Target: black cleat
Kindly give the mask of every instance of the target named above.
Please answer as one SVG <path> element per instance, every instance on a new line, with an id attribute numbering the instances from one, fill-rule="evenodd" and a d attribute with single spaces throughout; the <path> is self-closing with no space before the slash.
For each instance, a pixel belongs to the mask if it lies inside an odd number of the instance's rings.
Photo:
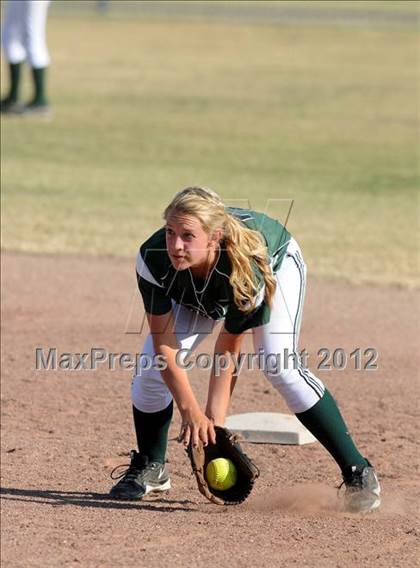
<path id="1" fill-rule="evenodd" d="M 359 465 L 351 466 L 343 470 L 343 483 L 346 488 L 344 497 L 345 501 L 345 509 L 350 512 L 360 512 L 365 513 L 379 508 L 381 502 L 380 495 L 380 486 L 376 472 L 368 461 L 368 465 L 364 466 Z"/>
<path id="2" fill-rule="evenodd" d="M 154 492 L 163 492 L 168 490 L 171 486 L 170 479 L 164 464 L 157 462 L 149 462 L 148 456 L 144 456 L 132 449 L 130 456 L 131 462 L 126 470 L 119 475 L 113 476 L 114 472 L 121 466 L 117 466 L 110 475 L 114 479 L 121 478 L 111 490 L 110 495 L 111 498 L 126 500 L 139 500 L 149 493 Z"/>
<path id="3" fill-rule="evenodd" d="M 35 116 L 47 118 L 51 118 L 52 114 L 52 109 L 48 103 L 40 103 L 32 102 L 23 106 L 21 111 L 24 116 Z"/>
<path id="4" fill-rule="evenodd" d="M 17 115 L 21 115 L 24 109 L 24 105 L 20 103 L 14 99 L 8 97 L 0 101 L 0 111 L 2 114 Z"/>

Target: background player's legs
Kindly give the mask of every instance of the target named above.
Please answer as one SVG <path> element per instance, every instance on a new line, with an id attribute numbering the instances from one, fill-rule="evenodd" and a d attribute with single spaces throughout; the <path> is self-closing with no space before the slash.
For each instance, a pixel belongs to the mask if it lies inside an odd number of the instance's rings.
<path id="1" fill-rule="evenodd" d="M 50 62 L 50 58 L 46 41 L 46 28 L 48 8 L 50 3 L 50 0 L 32 0 L 26 3 L 26 11 L 24 15 L 25 39 L 25 45 L 28 58 L 28 62 L 31 68 L 32 74 L 34 92 L 32 100 L 26 107 L 27 111 L 45 110 L 48 104 L 46 94 L 46 71 Z"/>
<path id="2" fill-rule="evenodd" d="M 1 102 L 1 108 L 2 112 L 9 111 L 18 102 L 21 73 L 21 64 L 26 58 L 26 50 L 24 44 L 24 15 L 25 7 L 23 2 L 17 2 L 9 0 L 5 6 L 4 19 L 2 30 L 2 41 L 5 58 L 9 66 L 9 91 L 7 95 Z"/>
<path id="3" fill-rule="evenodd" d="M 292 239 L 281 267 L 276 276 L 278 284 L 274 300 L 272 315 L 268 324 L 254 329 L 254 351 L 262 350 L 265 354 L 281 354 L 278 362 L 265 370 L 264 374 L 285 399 L 290 409 L 332 455 L 342 470 L 353 465 L 366 465 L 367 461 L 359 452 L 354 444 L 334 399 L 319 379 L 303 366 L 298 354 L 298 343 L 306 283 L 306 267 L 297 243 Z M 291 354 L 290 359 L 286 361 L 284 355 Z"/>
<path id="4" fill-rule="evenodd" d="M 133 379 L 132 388 L 132 396 L 134 419 L 139 451 L 149 456 L 150 461 L 156 461 L 164 463 L 167 445 L 167 437 L 173 411 L 173 405 L 172 396 L 159 370 L 155 369 L 150 369 L 148 364 L 155 355 L 152 337 L 150 333 L 145 342 L 142 352 L 141 365 Z M 203 317 L 181 306 L 173 304 L 176 332 L 179 349 L 187 349 L 194 350 L 212 331 L 215 325 L 214 321 Z"/>

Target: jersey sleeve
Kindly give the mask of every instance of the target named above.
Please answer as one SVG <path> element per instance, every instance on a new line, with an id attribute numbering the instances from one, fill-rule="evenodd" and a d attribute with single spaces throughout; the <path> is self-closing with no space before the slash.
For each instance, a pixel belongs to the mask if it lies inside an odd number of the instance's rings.
<path id="1" fill-rule="evenodd" d="M 252 328 L 268 323 L 270 318 L 270 311 L 268 307 L 265 303 L 263 303 L 249 314 L 244 313 L 235 305 L 230 306 L 226 314 L 224 325 L 227 332 L 234 334 L 240 334 Z"/>
<path id="2" fill-rule="evenodd" d="M 252 328 L 257 327 L 266 323 L 269 321 L 270 311 L 264 300 L 265 296 L 265 285 L 262 275 L 256 266 L 254 266 L 255 274 L 258 285 L 258 290 L 254 298 L 255 309 L 254 309 L 249 313 L 242 312 L 235 303 L 233 297 L 232 298 L 225 317 L 225 329 L 230 333 L 238 334 Z"/>
<path id="3" fill-rule="evenodd" d="M 157 315 L 162 315 L 168 313 L 172 308 L 172 302 L 170 297 L 166 293 L 163 287 L 158 284 L 148 268 L 140 252 L 137 259 L 136 271 L 138 286 L 143 300 L 145 311 L 150 314 Z"/>

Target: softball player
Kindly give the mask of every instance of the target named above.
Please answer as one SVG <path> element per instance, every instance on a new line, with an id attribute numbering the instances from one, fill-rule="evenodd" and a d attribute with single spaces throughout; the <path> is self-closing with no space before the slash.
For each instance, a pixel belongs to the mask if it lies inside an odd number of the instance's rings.
<path id="1" fill-rule="evenodd" d="M 252 331 L 255 353 L 265 354 L 294 353 L 297 365 L 264 365 L 263 373 L 284 398 L 289 408 L 330 453 L 342 471 L 347 507 L 353 511 L 369 511 L 380 505 L 380 488 L 374 468 L 357 450 L 333 398 L 322 382 L 302 364 L 298 354 L 298 343 L 306 281 L 306 267 L 299 246 L 283 225 L 267 216 L 252 210 L 226 207 L 219 196 L 207 188 L 191 187 L 177 193 L 164 212 L 165 225 L 141 245 L 137 261 L 137 278 L 151 332 L 141 352 L 144 359 L 132 381 L 132 397 L 134 420 L 139 452 L 131 451 L 131 465 L 111 491 L 112 498 L 139 499 L 151 491 L 164 491 L 171 486 L 165 463 L 168 431 L 172 416 L 174 398 L 183 420 L 179 438 L 184 444 L 215 441 L 214 425 L 223 425 L 236 379 L 232 356 L 217 377 L 213 367 L 210 377 L 206 409 L 202 411 L 191 388 L 185 368 L 185 358 L 221 323 L 214 350 L 215 354 L 239 355 L 244 333 Z"/>
<path id="2" fill-rule="evenodd" d="M 46 70 L 50 62 L 46 41 L 46 25 L 49 0 L 9 0 L 6 5 L 2 37 L 5 57 L 9 65 L 10 86 L 8 95 L 1 102 L 1 112 L 7 114 L 46 114 L 50 111 L 45 92 Z M 31 68 L 34 91 L 33 99 L 27 105 L 22 105 L 19 101 L 19 92 L 22 63 L 26 60 Z"/>

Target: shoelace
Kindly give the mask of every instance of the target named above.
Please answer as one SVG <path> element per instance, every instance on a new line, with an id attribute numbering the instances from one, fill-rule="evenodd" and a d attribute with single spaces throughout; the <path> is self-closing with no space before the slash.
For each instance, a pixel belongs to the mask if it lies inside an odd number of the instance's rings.
<path id="1" fill-rule="evenodd" d="M 134 466 L 130 464 L 120 464 L 113 469 L 110 474 L 111 479 L 116 480 L 121 478 L 125 476 L 134 478 L 141 469 L 144 469 L 137 466 Z M 120 473 L 116 475 L 115 472 L 121 468 L 127 468 Z"/>
<path id="2" fill-rule="evenodd" d="M 152 463 L 149 464 L 138 466 L 130 464 L 121 464 L 117 466 L 111 471 L 110 476 L 113 480 L 119 479 L 125 476 L 128 478 L 135 478 L 139 472 L 145 471 L 148 467 L 154 469 Z M 114 474 L 117 470 L 124 467 L 127 468 L 117 475 Z"/>
<path id="3" fill-rule="evenodd" d="M 351 480 L 345 479 L 343 480 L 337 488 L 337 493 L 340 493 L 340 491 L 344 484 L 348 488 L 353 488 L 362 489 L 363 487 L 362 476 L 360 475 L 355 475 Z"/>

